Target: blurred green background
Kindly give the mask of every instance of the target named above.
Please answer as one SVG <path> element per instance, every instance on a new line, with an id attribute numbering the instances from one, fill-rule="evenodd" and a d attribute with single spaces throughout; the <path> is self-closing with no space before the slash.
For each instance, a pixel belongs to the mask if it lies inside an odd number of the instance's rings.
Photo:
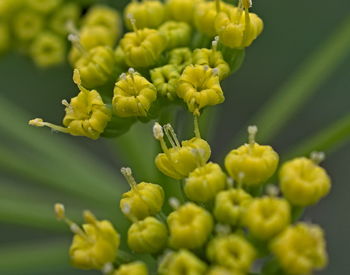
<path id="1" fill-rule="evenodd" d="M 43 71 L 37 68 L 26 57 L 10 54 L 0 58 L 1 95 L 14 105 L 0 106 L 1 125 L 0 137 L 0 274 L 99 274 L 95 272 L 83 272 L 69 267 L 67 252 L 70 235 L 63 225 L 56 228 L 54 216 L 45 226 L 45 216 L 50 217 L 53 202 L 62 201 L 70 208 L 77 210 L 88 208 L 94 210 L 99 216 L 111 218 L 117 226 L 121 221 L 113 216 L 113 211 L 118 207 L 117 198 L 108 192 L 124 182 L 120 180 L 119 171 L 120 165 L 132 165 L 132 156 L 143 158 L 143 153 L 133 152 L 128 156 L 121 148 L 106 140 L 93 141 L 52 133 L 46 129 L 30 129 L 26 124 L 29 119 L 42 116 L 48 121 L 59 123 L 63 115 L 62 99 L 74 96 L 77 91 L 71 80 L 72 73 L 68 65 Z M 230 144 L 235 136 L 252 121 L 252 117 L 267 101 L 271 99 L 299 68 L 350 15 L 350 2 L 345 0 L 267 1 L 258 0 L 254 4 L 254 9 L 265 21 L 265 31 L 247 52 L 246 59 L 241 69 L 223 84 L 226 100 L 220 107 L 219 118 L 213 129 L 215 134 L 212 140 L 214 159 L 219 159 L 219 152 L 229 149 L 222 144 Z M 330 76 L 319 79 L 320 84 L 313 95 L 295 111 L 294 117 L 283 122 L 284 126 L 270 142 L 282 154 L 307 137 L 312 135 L 349 113 L 350 105 L 350 43 L 347 57 L 342 59 Z M 318 274 L 339 275 L 350 274 L 350 265 L 348 261 L 348 250 L 350 243 L 349 193 L 350 141 L 329 155 L 324 163 L 333 180 L 332 193 L 318 205 L 307 210 L 304 219 L 321 225 L 325 229 L 330 257 L 329 267 Z M 44 140 L 52 143 L 55 148 L 67 157 L 65 165 L 60 165 L 55 161 L 54 152 L 44 152 L 38 145 L 32 146 L 30 140 L 37 134 Z M 78 198 L 70 190 L 80 189 L 92 177 L 90 184 L 105 179 L 98 176 L 105 173 L 107 184 L 95 185 L 96 193 L 106 194 L 106 201 L 93 200 L 94 190 L 88 186 L 84 195 Z M 68 187 L 63 192 L 53 183 L 50 189 L 39 171 L 51 171 L 53 181 L 58 177 L 64 177 Z M 135 129 L 145 135 L 138 138 L 141 148 L 146 139 L 151 139 L 151 130 L 144 126 Z M 81 158 L 81 171 L 76 170 L 68 160 Z M 121 8 L 127 1 L 113 0 L 105 2 Z M 78 183 L 73 176 L 82 172 L 86 179 Z M 28 172 L 27 167 L 37 167 L 38 175 Z M 26 222 L 27 214 L 38 219 L 30 223 Z M 22 166 L 16 168 L 11 161 L 21 161 Z M 9 267 L 22 265 L 22 269 L 11 271 Z M 17 125 L 13 117 L 18 117 L 24 123 Z M 5 127 L 6 123 L 10 127 L 16 128 L 16 134 Z M 101 164 L 98 169 L 91 169 L 96 161 Z M 141 171 L 135 171 L 136 176 L 140 178 L 144 175 Z M 147 159 L 148 167 L 152 167 L 153 159 Z M 287 107 L 290 102 L 283 102 Z M 110 209 L 107 214 L 103 209 Z"/>

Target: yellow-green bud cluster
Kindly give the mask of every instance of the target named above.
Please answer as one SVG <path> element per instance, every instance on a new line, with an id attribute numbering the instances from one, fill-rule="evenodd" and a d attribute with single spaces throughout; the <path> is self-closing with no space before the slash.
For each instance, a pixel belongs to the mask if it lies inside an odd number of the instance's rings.
<path id="1" fill-rule="evenodd" d="M 2 0 L 0 4 L 0 54 L 13 49 L 32 58 L 35 64 L 41 67 L 50 67 L 65 63 L 67 51 L 69 44 L 66 37 L 68 33 L 67 24 L 78 24 L 81 16 L 82 6 L 74 1 L 62 0 Z"/>

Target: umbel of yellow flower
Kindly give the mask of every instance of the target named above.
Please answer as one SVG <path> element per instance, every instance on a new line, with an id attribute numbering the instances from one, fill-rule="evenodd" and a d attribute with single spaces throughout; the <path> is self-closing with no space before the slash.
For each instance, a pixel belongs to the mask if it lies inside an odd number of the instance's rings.
<path id="1" fill-rule="evenodd" d="M 122 49 L 125 55 L 125 59 L 128 66 L 139 68 L 149 67 L 155 65 L 159 60 L 163 51 L 165 50 L 166 46 L 166 38 L 162 35 L 157 30 L 145 28 L 146 29 L 137 29 L 135 23 L 135 19 L 130 17 L 130 21 L 134 27 L 134 32 L 126 33 L 120 42 L 121 49 Z"/>
<path id="2" fill-rule="evenodd" d="M 191 200 L 198 202 L 207 202 L 211 200 L 215 197 L 217 193 L 225 188 L 226 184 L 226 176 L 218 164 L 210 162 L 202 166 L 197 168 L 189 174 L 185 181 L 184 191 L 187 197 Z"/>
<path id="3" fill-rule="evenodd" d="M 96 269 L 100 270 L 105 264 L 113 262 L 117 256 L 120 243 L 120 237 L 118 233 L 110 222 L 106 220 L 98 221 L 90 211 L 84 211 L 85 224 L 83 224 L 81 228 L 65 216 L 64 206 L 61 204 L 55 204 L 55 211 L 58 219 L 66 222 L 74 234 L 73 240 L 69 252 L 72 264 L 77 268 L 86 269 Z"/>
<path id="4" fill-rule="evenodd" d="M 66 114 L 63 120 L 63 125 L 66 127 L 59 126 L 46 122 L 39 118 L 29 121 L 29 124 L 35 126 L 42 127 L 46 126 L 51 128 L 55 131 L 66 133 L 76 136 L 85 136 L 92 139 L 97 139 L 104 130 L 111 117 L 111 112 L 108 107 L 104 104 L 100 95 L 96 90 L 89 91 L 82 87 L 80 79 L 79 72 L 75 69 L 73 79 L 80 89 L 80 93 L 76 97 L 72 98 L 70 103 L 64 100 L 62 103 L 66 106 L 65 110 Z"/>
<path id="5" fill-rule="evenodd" d="M 170 18 L 179 21 L 188 22 L 186 23 L 192 24 L 193 20 L 194 12 L 199 2 L 200 3 L 204 1 L 202 0 L 168 0 L 166 3 L 167 12 L 168 12 Z"/>
<path id="6" fill-rule="evenodd" d="M 218 75 L 219 71 L 217 68 L 211 69 L 207 66 L 195 65 L 191 65 L 186 67 L 181 76 L 179 80 L 177 91 L 177 95 L 184 100 L 187 105 L 190 112 L 197 112 L 204 107 L 212 105 L 216 105 L 221 103 L 224 101 L 224 97 L 223 92 L 221 88 Z"/>
<path id="7" fill-rule="evenodd" d="M 260 239 L 268 239 L 274 236 L 279 233 L 289 225 L 291 219 L 290 215 L 291 211 L 290 207 L 288 203 L 285 199 L 274 197 L 264 197 L 262 198 L 255 198 L 249 205 L 245 213 L 243 222 L 247 227 L 252 235 Z"/>
<path id="8" fill-rule="evenodd" d="M 116 64 L 113 50 L 109 47 L 103 46 L 99 46 L 92 49 L 84 55 L 76 62 L 75 67 L 80 73 L 82 85 L 88 89 L 92 89 L 103 85 L 108 83 L 112 81 L 114 77 Z"/>
<path id="9" fill-rule="evenodd" d="M 186 48 L 178 48 L 174 49 L 169 52 L 169 59 L 168 63 L 175 66 L 181 74 L 183 70 L 183 69 L 189 65 L 192 64 L 192 51 L 188 48 L 184 47 Z"/>
<path id="10" fill-rule="evenodd" d="M 169 100 L 173 100 L 177 97 L 176 92 L 177 85 L 180 75 L 177 68 L 173 65 L 165 65 L 165 66 L 157 68 L 154 69 L 150 71 L 152 82 L 155 86 L 157 90 L 158 93 L 163 96 L 168 98 Z"/>
<path id="11" fill-rule="evenodd" d="M 216 32 L 219 36 L 222 44 L 230 48 L 241 49 L 250 46 L 253 41 L 259 36 L 263 29 L 263 22 L 257 15 L 253 13 L 249 13 L 248 8 L 249 10 L 250 1 L 246 0 L 240 0 L 239 5 L 237 8 L 222 9 L 218 14 L 215 20 L 215 26 Z"/>
<path id="12" fill-rule="evenodd" d="M 167 21 L 158 28 L 159 32 L 166 38 L 167 42 L 167 49 L 171 49 L 180 47 L 184 47 L 190 44 L 191 38 L 191 26 L 184 22 L 168 21 Z"/>
<path id="13" fill-rule="evenodd" d="M 211 262 L 219 265 L 246 273 L 250 268 L 254 261 L 256 256 L 256 252 L 253 246 L 246 240 L 242 236 L 231 234 L 226 236 L 220 236 L 216 237 L 209 242 L 207 249 L 207 256 Z"/>
<path id="14" fill-rule="evenodd" d="M 163 3 L 158 0 L 145 0 L 139 1 L 131 1 L 126 7 L 124 11 L 124 19 L 126 26 L 129 30 L 133 30 L 132 24 L 129 19 L 131 15 L 136 21 L 136 27 L 140 29 L 147 28 L 156 28 L 160 26 L 166 19 L 166 11 Z"/>
<path id="15" fill-rule="evenodd" d="M 163 257 L 159 266 L 158 273 L 161 275 L 181 275 L 185 274 L 198 275 L 204 274 L 207 268 L 206 264 L 189 251 L 181 249 L 177 252 L 169 252 Z"/>
<path id="16" fill-rule="evenodd" d="M 192 139 L 183 141 L 180 144 L 174 131 L 170 124 L 165 125 L 162 129 L 162 127 L 156 122 L 153 129 L 154 137 L 160 141 L 161 147 L 164 153 L 159 153 L 155 159 L 155 164 L 160 171 L 166 175 L 175 179 L 181 179 L 186 177 L 197 167 L 205 164 L 208 160 L 211 154 L 211 150 L 209 144 L 198 135 Z M 165 133 L 172 147 L 168 148 L 165 142 L 163 128 L 164 128 Z"/>
<path id="17" fill-rule="evenodd" d="M 15 15 L 13 19 L 13 33 L 15 37 L 19 40 L 26 41 L 30 40 L 36 37 L 42 30 L 44 26 L 44 20 L 43 15 L 39 13 L 29 9 L 22 9 L 16 14 Z"/>
<path id="18" fill-rule="evenodd" d="M 158 213 L 161 209 L 163 205 L 164 199 L 164 191 L 160 185 L 144 182 L 137 184 L 135 180 L 132 175 L 132 172 L 130 168 L 122 168 L 121 171 L 131 188 L 131 190 L 123 194 L 120 203 L 120 207 L 125 216 L 129 218 L 132 221 L 138 220 L 142 220 L 149 216 L 152 216 Z"/>
<path id="19" fill-rule="evenodd" d="M 325 250 L 325 243 L 323 231 L 319 226 L 303 223 L 299 223 L 294 226 L 291 226 L 286 229 L 274 239 L 270 244 L 270 249 L 277 258 L 279 263 L 285 271 L 292 275 L 308 274 L 312 274 L 313 270 L 317 269 L 321 269 L 327 265 L 327 254 Z"/>
<path id="20" fill-rule="evenodd" d="M 223 191 L 218 193 L 215 199 L 214 214 L 215 218 L 221 223 L 228 224 L 235 226 L 241 224 L 243 218 L 246 210 L 248 206 L 252 199 L 250 195 L 242 189 L 231 189 Z"/>
<path id="21" fill-rule="evenodd" d="M 225 166 L 231 177 L 239 183 L 249 186 L 255 186 L 266 182 L 274 173 L 277 167 L 279 159 L 278 154 L 270 146 L 260 145 L 254 141 L 257 131 L 257 126 L 248 126 L 249 140 L 249 144 L 243 145 L 237 149 L 231 151 L 225 158 Z"/>
<path id="22" fill-rule="evenodd" d="M 46 1 L 40 0 L 27 0 L 26 3 L 28 6 L 30 8 L 37 11 L 38 12 L 46 14 L 51 12 L 57 8 L 62 2 L 62 0 L 44 0 Z"/>
<path id="23" fill-rule="evenodd" d="M 139 221 L 132 224 L 128 231 L 128 245 L 133 252 L 140 253 L 146 253 L 153 254 L 157 253 L 161 251 L 166 247 L 168 238 L 168 234 L 166 226 L 160 221 L 153 217 L 148 217 L 143 220 Z"/>
<path id="24" fill-rule="evenodd" d="M 218 75 L 220 80 L 222 80 L 228 76 L 230 72 L 230 67 L 226 61 L 224 59 L 221 52 L 217 50 L 218 43 L 219 39 L 219 37 L 215 37 L 215 39 L 212 43 L 212 49 L 206 49 L 206 48 L 194 50 L 193 55 L 193 64 L 201 65 L 203 66 L 207 65 L 212 69 L 218 68 Z"/>
<path id="25" fill-rule="evenodd" d="M 120 117 L 144 117 L 148 115 L 148 112 L 152 104 L 157 98 L 157 91 L 154 85 L 145 78 L 139 74 L 134 71 L 134 69 L 130 68 L 127 74 L 121 74 L 119 81 L 116 82 L 114 90 L 114 94 L 112 102 L 114 112 Z"/>
<path id="26" fill-rule="evenodd" d="M 190 249 L 194 249 L 202 247 L 207 240 L 213 228 L 213 219 L 209 212 L 195 204 L 190 202 L 183 205 L 178 208 L 168 216 L 167 220 L 169 228 L 170 234 L 169 242 L 170 246 L 177 249 L 182 248 Z"/>
<path id="27" fill-rule="evenodd" d="M 81 8 L 78 4 L 73 2 L 74 3 L 64 3 L 66 4 L 60 6 L 55 13 L 53 13 L 49 23 L 51 29 L 57 33 L 61 35 L 68 35 L 69 32 L 67 28 L 67 24 L 71 23 L 74 25 L 76 25 L 80 16 L 81 12 Z"/>
<path id="28" fill-rule="evenodd" d="M 228 268 L 226 267 L 219 266 L 215 266 L 211 268 L 210 269 L 206 275 L 243 275 L 245 274 L 237 270 Z"/>
<path id="29" fill-rule="evenodd" d="M 148 275 L 148 272 L 146 264 L 142 262 L 138 261 L 137 262 L 127 263 L 129 264 L 125 264 L 119 265 L 121 266 L 110 275 Z"/>
<path id="30" fill-rule="evenodd" d="M 325 170 L 317 164 L 322 160 L 317 158 L 318 154 L 316 152 L 316 158 L 310 159 L 303 157 L 294 159 L 283 164 L 279 174 L 280 185 L 282 193 L 291 204 L 298 206 L 308 206 L 317 203 L 318 201 L 329 193 L 331 186 L 331 181 Z"/>

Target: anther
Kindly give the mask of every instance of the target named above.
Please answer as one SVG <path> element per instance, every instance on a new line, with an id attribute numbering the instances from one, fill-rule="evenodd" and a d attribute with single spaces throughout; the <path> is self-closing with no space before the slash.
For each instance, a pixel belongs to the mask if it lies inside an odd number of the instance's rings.
<path id="1" fill-rule="evenodd" d="M 316 164 L 320 164 L 323 160 L 324 162 L 325 157 L 325 153 L 323 152 L 319 152 L 313 151 L 315 152 L 311 152 L 310 157 L 310 159 Z"/>
<path id="2" fill-rule="evenodd" d="M 213 51 L 217 51 L 218 44 L 219 40 L 219 36 L 215 36 L 214 40 L 212 42 L 212 47 Z"/>
<path id="3" fill-rule="evenodd" d="M 266 194 L 269 196 L 273 197 L 277 197 L 279 193 L 280 190 L 279 189 L 276 185 L 272 184 L 270 184 L 266 186 Z"/>
<path id="4" fill-rule="evenodd" d="M 256 133 L 257 135 L 258 130 L 257 126 L 253 125 L 252 126 L 248 126 L 248 135 L 249 143 L 250 145 L 254 145 L 255 141 Z"/>
<path id="5" fill-rule="evenodd" d="M 103 267 L 101 271 L 103 272 L 101 273 L 108 275 L 106 274 L 111 274 L 113 272 L 114 268 L 113 264 L 111 263 L 106 263 Z"/>
<path id="6" fill-rule="evenodd" d="M 163 139 L 164 135 L 164 133 L 161 125 L 157 122 L 156 121 L 153 127 L 153 135 L 155 138 L 155 139 L 159 140 Z"/>
<path id="7" fill-rule="evenodd" d="M 122 73 L 119 77 L 120 80 L 126 80 L 126 77 L 127 79 L 126 73 Z"/>
<path id="8" fill-rule="evenodd" d="M 171 143 L 172 147 L 179 147 L 181 146 L 179 142 L 176 134 L 171 124 L 167 124 L 163 126 L 163 127 L 168 138 L 170 143 Z"/>
<path id="9" fill-rule="evenodd" d="M 219 235 L 227 235 L 231 233 L 231 229 L 229 225 L 223 224 L 217 223 L 219 224 L 216 224 L 215 228 L 215 232 Z"/>
<path id="10" fill-rule="evenodd" d="M 179 208 L 180 206 L 180 202 L 177 198 L 173 197 L 172 197 L 170 198 L 169 199 L 169 205 L 175 210 Z"/>
<path id="11" fill-rule="evenodd" d="M 121 167 L 121 172 L 125 178 L 132 189 L 137 187 L 137 183 L 132 175 L 132 170 L 128 167 L 123 167 L 122 169 Z"/>
<path id="12" fill-rule="evenodd" d="M 65 217 L 65 210 L 64 205 L 60 203 L 56 203 L 54 206 L 55 214 L 56 214 L 56 218 L 59 220 L 63 220 Z"/>

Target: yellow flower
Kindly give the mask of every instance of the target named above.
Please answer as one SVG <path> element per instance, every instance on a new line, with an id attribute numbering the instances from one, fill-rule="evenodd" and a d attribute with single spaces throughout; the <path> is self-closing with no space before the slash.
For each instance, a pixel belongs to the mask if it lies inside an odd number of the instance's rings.
<path id="1" fill-rule="evenodd" d="M 28 7 L 38 12 L 40 12 L 46 14 L 51 12 L 58 8 L 61 5 L 62 1 L 63 0 L 26 0 L 26 5 L 27 3 Z"/>
<path id="2" fill-rule="evenodd" d="M 245 275 L 239 271 L 227 268 L 227 267 L 218 266 L 214 266 L 205 274 L 208 275 Z"/>
<path id="3" fill-rule="evenodd" d="M 169 15 L 172 20 L 186 22 L 190 24 L 192 24 L 193 20 L 194 12 L 197 7 L 199 3 L 203 2 L 203 0 L 168 0 L 166 3 L 166 7 Z"/>
<path id="4" fill-rule="evenodd" d="M 42 30 L 44 26 L 44 24 L 43 15 L 40 14 L 34 11 L 27 9 L 22 9 L 14 16 L 13 21 L 13 32 L 15 37 L 20 40 L 30 40 L 36 37 Z"/>
<path id="5" fill-rule="evenodd" d="M 118 249 L 120 244 L 120 236 L 111 223 L 106 220 L 98 221 L 90 211 L 84 211 L 85 224 L 80 227 L 65 216 L 64 206 L 61 204 L 55 204 L 55 211 L 58 220 L 63 220 L 70 228 L 74 235 L 73 240 L 69 252 L 72 264 L 77 268 L 86 269 L 102 269 L 105 265 L 105 264 L 114 262 L 118 253 Z"/>
<path id="6" fill-rule="evenodd" d="M 159 266 L 158 273 L 161 275 L 182 275 L 186 274 L 195 275 L 203 275 L 207 268 L 206 264 L 189 251 L 185 250 L 181 250 L 177 252 L 170 252 L 163 257 Z"/>
<path id="7" fill-rule="evenodd" d="M 193 65 L 187 66 L 180 77 L 177 91 L 177 95 L 185 101 L 187 105 L 190 112 L 195 112 L 207 106 L 220 104 L 224 101 L 224 97 L 223 92 L 220 85 L 217 69 L 210 69 L 208 66 Z"/>
<path id="8" fill-rule="evenodd" d="M 45 67 L 54 66 L 63 63 L 65 59 L 66 48 L 65 41 L 59 36 L 53 33 L 43 32 L 38 35 L 33 42 L 30 47 L 30 54 L 36 64 L 41 67 Z"/>
<path id="9" fill-rule="evenodd" d="M 113 47 L 115 43 L 117 37 L 117 33 L 112 33 L 106 26 L 102 25 L 87 25 L 89 26 L 85 26 L 81 29 L 79 34 L 80 40 L 79 40 L 82 46 L 85 50 L 89 50 L 95 47 L 100 46 L 106 46 Z"/>
<path id="10" fill-rule="evenodd" d="M 174 49 L 169 52 L 169 59 L 168 63 L 177 67 L 179 73 L 182 73 L 183 69 L 189 65 L 192 64 L 192 51 L 188 48 L 176 48 L 178 49 Z"/>
<path id="11" fill-rule="evenodd" d="M 226 176 L 218 164 L 210 162 L 205 165 L 197 168 L 189 174 L 185 181 L 184 191 L 187 197 L 191 200 L 197 202 L 207 202 L 211 200 L 215 197 L 217 193 L 225 188 L 226 184 Z"/>
<path id="12" fill-rule="evenodd" d="M 228 76 L 230 72 L 230 67 L 226 61 L 224 59 L 221 52 L 217 50 L 217 47 L 218 39 L 213 41 L 213 45 L 212 49 L 198 49 L 194 50 L 193 55 L 193 64 L 205 66 L 206 65 L 210 67 L 212 69 L 217 68 L 218 70 L 218 75 L 220 80 L 222 80 Z"/>
<path id="13" fill-rule="evenodd" d="M 242 189 L 230 189 L 228 190 L 222 191 L 218 193 L 215 199 L 214 216 L 220 223 L 229 224 L 233 226 L 240 224 L 247 208 L 252 199 L 252 197 Z"/>
<path id="14" fill-rule="evenodd" d="M 217 33 L 215 29 L 215 20 L 217 16 L 218 12 L 218 8 L 220 9 L 219 11 L 227 11 L 230 9 L 228 8 L 233 8 L 233 6 L 225 3 L 226 2 L 220 1 L 212 1 L 208 2 L 202 2 L 198 3 L 194 11 L 194 23 L 197 29 L 202 33 L 208 36 L 209 37 L 214 37 Z"/>
<path id="15" fill-rule="evenodd" d="M 67 24 L 71 23 L 75 25 L 77 24 L 79 18 L 81 13 L 81 9 L 79 5 L 75 3 L 65 3 L 65 4 L 59 7 L 52 15 L 49 22 L 50 28 L 57 33 L 61 35 L 66 35 L 70 32 L 69 31 L 67 27 Z"/>
<path id="16" fill-rule="evenodd" d="M 194 249 L 202 247 L 207 240 L 213 228 L 213 219 L 209 212 L 193 203 L 186 203 L 177 209 L 168 216 L 167 220 L 170 232 L 170 236 L 169 243 L 171 247 L 179 249 L 180 248 Z"/>
<path id="17" fill-rule="evenodd" d="M 72 98 L 70 103 L 64 100 L 62 103 L 66 106 L 66 114 L 63 120 L 63 124 L 65 127 L 58 126 L 50 123 L 45 122 L 41 119 L 38 118 L 30 121 L 29 124 L 35 126 L 41 127 L 46 126 L 52 128 L 53 130 L 77 136 L 85 136 L 96 140 L 104 130 L 111 117 L 111 112 L 107 106 L 103 102 L 101 97 L 96 90 L 89 91 L 82 87 L 80 79 L 79 72 L 75 70 L 74 75 L 74 80 L 81 92 L 76 97 Z"/>
<path id="18" fill-rule="evenodd" d="M 222 10 L 218 14 L 215 21 L 215 27 L 216 31 L 220 38 L 221 43 L 226 46 L 230 48 L 234 48 L 239 49 L 247 47 L 259 36 L 263 29 L 263 22 L 257 15 L 253 13 L 249 13 L 247 6 L 244 10 L 239 7 L 237 8 L 233 8 Z"/>
<path id="19" fill-rule="evenodd" d="M 237 149 L 231 151 L 225 158 L 225 166 L 230 176 L 240 184 L 244 184 L 248 186 L 255 186 L 266 182 L 274 173 L 277 167 L 279 159 L 278 154 L 270 146 L 260 145 L 255 142 L 255 136 L 257 132 L 257 127 L 255 126 L 248 127 L 249 137 L 249 144 L 243 145 Z"/>
<path id="20" fill-rule="evenodd" d="M 76 62 L 75 67 L 79 72 L 81 77 L 81 81 L 83 86 L 89 89 L 93 89 L 106 84 L 113 81 L 116 69 L 116 66 L 114 53 L 111 48 L 104 46 L 99 46 L 94 48 L 93 48 L 85 55 L 84 55 Z"/>
<path id="21" fill-rule="evenodd" d="M 167 228 L 164 224 L 153 217 L 148 217 L 143 220 L 139 221 L 132 224 L 128 231 L 128 245 L 131 250 L 137 253 L 147 253 L 154 254 L 159 252 L 165 248 L 167 244 L 168 236 Z"/>
<path id="22" fill-rule="evenodd" d="M 118 269 L 119 270 L 114 271 L 111 275 L 148 275 L 147 267 L 145 263 L 137 261 L 138 262 L 134 262 L 126 264 L 122 264 Z"/>
<path id="23" fill-rule="evenodd" d="M 216 237 L 209 242 L 207 249 L 207 255 L 210 261 L 213 263 L 245 273 L 250 270 L 250 268 L 254 261 L 256 256 L 256 252 L 253 246 L 249 242 L 239 235 L 232 234 L 227 236 L 220 236 Z"/>
<path id="24" fill-rule="evenodd" d="M 157 30 L 144 28 L 146 29 L 137 30 L 135 25 L 134 32 L 126 33 L 120 42 L 121 49 L 122 49 L 125 55 L 126 62 L 128 66 L 139 68 L 148 67 L 155 65 L 159 60 L 163 51 L 165 50 L 166 46 L 166 39 Z"/>
<path id="25" fill-rule="evenodd" d="M 168 21 L 167 21 L 158 28 L 159 32 L 166 38 L 167 42 L 167 49 L 171 49 L 175 48 L 182 47 L 189 45 L 191 40 L 191 33 L 192 33 L 190 25 L 184 22 Z"/>
<path id="26" fill-rule="evenodd" d="M 165 125 L 164 128 L 166 134 L 172 147 L 169 150 L 163 138 L 163 129 L 157 122 L 153 128 L 155 138 L 159 140 L 164 153 L 158 154 L 155 160 L 155 164 L 160 171 L 166 175 L 175 179 L 181 179 L 186 177 L 197 167 L 205 164 L 208 160 L 211 154 L 210 146 L 206 141 L 198 137 L 195 137 L 190 140 L 181 141 L 181 145 L 177 138 L 175 133 L 170 124 Z"/>
<path id="27" fill-rule="evenodd" d="M 1 0 L 0 3 L 0 17 L 4 19 L 8 19 L 9 18 L 19 9 L 23 6 L 23 1 L 25 0 Z"/>
<path id="28" fill-rule="evenodd" d="M 312 274 L 314 269 L 323 269 L 327 264 L 327 254 L 325 248 L 325 243 L 323 231 L 319 226 L 303 223 L 299 223 L 294 226 L 291 226 L 287 228 L 270 243 L 270 250 L 274 253 L 283 269 L 291 275 Z"/>
<path id="29" fill-rule="evenodd" d="M 114 112 L 120 117 L 135 117 L 140 116 L 144 117 L 148 115 L 148 112 L 152 104 L 157 98 L 157 91 L 154 85 L 146 79 L 132 69 L 129 69 L 128 74 L 122 74 L 118 82 L 116 82 L 114 90 L 114 96 L 112 102 Z"/>
<path id="30" fill-rule="evenodd" d="M 287 162 L 283 165 L 279 173 L 280 187 L 283 194 L 290 203 L 297 206 L 306 206 L 314 204 L 329 193 L 331 185 L 331 181 L 325 170 L 312 160 L 303 157 L 301 158 L 297 158 Z"/>
<path id="31" fill-rule="evenodd" d="M 289 225 L 291 219 L 290 214 L 291 210 L 289 204 L 285 199 L 273 197 L 265 197 L 261 198 L 255 198 L 249 205 L 244 215 L 243 222 L 247 227 L 252 235 L 260 239 L 268 239 L 274 236 L 279 233 Z"/>
<path id="32" fill-rule="evenodd" d="M 141 29 L 146 28 L 156 28 L 162 24 L 166 19 L 166 12 L 163 3 L 157 0 L 150 0 L 146 1 L 141 1 L 143 2 L 135 1 L 131 1 L 126 7 L 124 11 L 124 20 L 126 25 L 129 30 L 133 29 L 132 23 L 130 21 L 130 17 L 134 18 L 137 28 Z"/>
<path id="33" fill-rule="evenodd" d="M 169 100 L 173 100 L 177 97 L 176 92 L 177 85 L 180 75 L 177 68 L 173 65 L 165 65 L 165 66 L 157 68 L 154 69 L 150 71 L 152 81 L 156 88 L 158 93 L 163 96 L 168 98 Z"/>
<path id="34" fill-rule="evenodd" d="M 125 216 L 127 216 L 131 221 L 142 220 L 149 216 L 152 216 L 158 213 L 161 209 L 163 205 L 164 199 L 164 191 L 160 185 L 144 182 L 137 184 L 135 180 L 132 176 L 131 168 L 122 168 L 121 171 L 124 176 L 128 182 L 131 188 L 131 190 L 123 194 L 120 203 L 120 207 Z"/>

